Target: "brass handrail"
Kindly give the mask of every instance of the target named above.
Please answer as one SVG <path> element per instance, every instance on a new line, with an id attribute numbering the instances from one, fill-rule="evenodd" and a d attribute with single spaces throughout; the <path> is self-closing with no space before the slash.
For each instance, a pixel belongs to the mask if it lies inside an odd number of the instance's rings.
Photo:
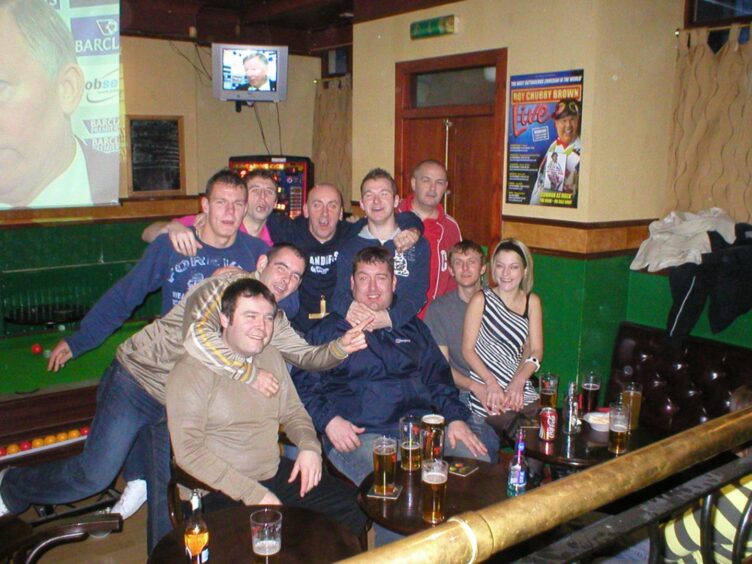
<path id="1" fill-rule="evenodd" d="M 672 475 L 706 459 L 752 440 L 752 407 L 712 420 L 638 450 L 533 490 L 521 496 L 505 500 L 482 509 L 455 516 L 442 525 L 346 560 L 345 562 L 374 564 L 380 562 L 398 563 L 425 562 L 463 563 L 486 560 L 493 554 Z"/>

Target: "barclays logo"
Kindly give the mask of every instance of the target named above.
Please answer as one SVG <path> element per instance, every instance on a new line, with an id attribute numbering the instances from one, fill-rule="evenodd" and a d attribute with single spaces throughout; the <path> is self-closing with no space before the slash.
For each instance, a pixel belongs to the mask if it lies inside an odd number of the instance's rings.
<path id="1" fill-rule="evenodd" d="M 110 37 L 118 33 L 119 29 L 119 25 L 118 21 L 112 18 L 108 18 L 104 19 L 97 19 L 96 24 L 99 29 L 101 34 L 106 37 Z"/>

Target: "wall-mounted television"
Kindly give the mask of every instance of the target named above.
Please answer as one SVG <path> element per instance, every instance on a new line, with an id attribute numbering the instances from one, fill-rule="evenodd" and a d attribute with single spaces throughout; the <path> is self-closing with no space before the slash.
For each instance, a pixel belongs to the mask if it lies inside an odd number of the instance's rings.
<path id="1" fill-rule="evenodd" d="M 212 43 L 212 71 L 213 93 L 216 98 L 227 101 L 278 101 L 285 100 L 287 96 L 287 76 L 288 46 L 267 46 L 240 44 Z"/>

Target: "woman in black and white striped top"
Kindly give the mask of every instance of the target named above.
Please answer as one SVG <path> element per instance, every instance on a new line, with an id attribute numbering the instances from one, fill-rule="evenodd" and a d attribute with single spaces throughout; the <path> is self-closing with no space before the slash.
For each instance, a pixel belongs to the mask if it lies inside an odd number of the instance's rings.
<path id="1" fill-rule="evenodd" d="M 531 254 L 525 244 L 515 239 L 505 239 L 497 245 L 491 258 L 492 273 L 496 286 L 478 293 L 470 300 L 465 317 L 462 350 L 466 361 L 471 368 L 471 378 L 485 387 L 475 389 L 471 397 L 470 409 L 480 418 L 507 412 L 521 412 L 525 407 L 536 405 L 539 397 L 528 379 L 539 369 L 543 351 L 542 309 L 539 297 L 531 292 L 533 285 L 533 263 Z"/>

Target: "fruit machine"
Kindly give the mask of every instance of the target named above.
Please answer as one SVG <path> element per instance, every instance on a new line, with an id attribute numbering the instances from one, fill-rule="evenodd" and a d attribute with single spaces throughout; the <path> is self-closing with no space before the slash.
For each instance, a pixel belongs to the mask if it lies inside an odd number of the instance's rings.
<path id="1" fill-rule="evenodd" d="M 229 159 L 229 167 L 237 172 L 243 177 L 253 169 L 263 169 L 273 171 L 275 181 L 278 187 L 278 197 L 275 212 L 286 215 L 293 219 L 302 214 L 307 195 L 314 182 L 312 161 L 308 157 L 282 156 L 254 155 L 250 156 L 234 156 Z"/>

